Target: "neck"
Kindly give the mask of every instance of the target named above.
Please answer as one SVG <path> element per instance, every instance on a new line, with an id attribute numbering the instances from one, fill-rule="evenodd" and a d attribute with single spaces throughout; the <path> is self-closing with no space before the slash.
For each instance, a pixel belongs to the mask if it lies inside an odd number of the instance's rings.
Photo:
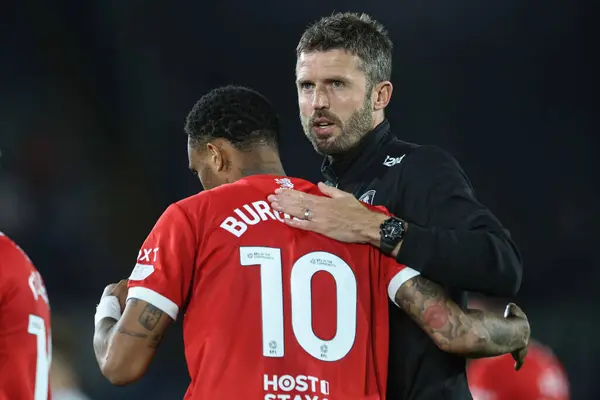
<path id="1" fill-rule="evenodd" d="M 244 161 L 240 170 L 242 176 L 244 177 L 254 175 L 266 174 L 282 176 L 286 175 L 280 160 L 279 156 L 272 151 L 255 151 L 248 155 Z"/>

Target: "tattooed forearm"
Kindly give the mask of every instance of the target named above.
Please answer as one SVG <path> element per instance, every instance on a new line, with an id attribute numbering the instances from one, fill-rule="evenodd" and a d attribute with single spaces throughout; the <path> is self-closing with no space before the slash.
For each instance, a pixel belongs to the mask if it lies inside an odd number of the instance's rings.
<path id="1" fill-rule="evenodd" d="M 124 385 L 136 381 L 144 375 L 152 359 L 166 329 L 172 320 L 168 315 L 154 306 L 144 301 L 136 299 L 129 299 L 121 317 L 118 321 L 109 318 L 105 318 L 97 324 L 94 336 L 94 348 L 98 364 L 104 376 L 114 385 Z"/>
<path id="2" fill-rule="evenodd" d="M 106 318 L 101 320 L 96 327 L 94 335 L 93 344 L 95 354 L 98 361 L 105 358 L 111 336 L 113 335 L 114 328 L 117 321 L 110 318 Z"/>
<path id="3" fill-rule="evenodd" d="M 148 336 L 148 334 L 128 330 L 122 327 L 119 327 L 117 331 L 120 334 L 126 335 L 135 338 L 147 338 Z"/>
<path id="4" fill-rule="evenodd" d="M 486 342 L 481 343 L 479 350 L 475 349 L 472 358 L 493 356 L 508 353 L 526 347 L 529 340 L 530 328 L 527 320 L 522 318 L 505 318 L 501 315 L 496 314 L 479 310 L 466 310 L 465 313 L 473 322 L 474 329 L 479 329 L 485 333 Z"/>
<path id="5" fill-rule="evenodd" d="M 153 331 L 156 327 L 159 321 L 163 314 L 163 312 L 159 309 L 148 303 L 140 315 L 138 319 L 139 323 L 146 329 L 149 331 Z"/>
<path id="6" fill-rule="evenodd" d="M 143 311 L 137 321 L 146 329 L 151 332 L 154 331 L 158 324 L 164 314 L 164 312 L 150 304 L 148 304 Z M 152 333 L 150 343 L 149 341 L 148 347 L 155 349 L 160 345 L 163 336 L 162 333 Z"/>
<path id="7" fill-rule="evenodd" d="M 158 348 L 162 340 L 163 335 L 161 334 L 156 334 L 152 336 L 151 341 L 148 346 L 151 348 L 156 349 Z"/>
<path id="8" fill-rule="evenodd" d="M 441 286 L 422 277 L 418 276 L 405 283 L 396 294 L 396 302 L 435 342 L 444 351 L 473 358 L 492 356 L 511 352 L 526 346 L 529 336 L 529 326 L 526 319 L 518 318 L 504 318 L 498 315 L 477 310 L 470 310 L 464 311 L 446 295 L 445 291 Z"/>

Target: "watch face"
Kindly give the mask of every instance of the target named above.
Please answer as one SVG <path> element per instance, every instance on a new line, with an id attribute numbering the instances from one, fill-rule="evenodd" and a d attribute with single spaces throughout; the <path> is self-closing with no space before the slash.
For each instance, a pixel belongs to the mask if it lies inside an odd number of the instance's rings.
<path id="1" fill-rule="evenodd" d="M 403 228 L 402 223 L 398 220 L 390 220 L 385 226 L 383 230 L 386 237 L 396 237 L 402 234 L 403 232 Z"/>

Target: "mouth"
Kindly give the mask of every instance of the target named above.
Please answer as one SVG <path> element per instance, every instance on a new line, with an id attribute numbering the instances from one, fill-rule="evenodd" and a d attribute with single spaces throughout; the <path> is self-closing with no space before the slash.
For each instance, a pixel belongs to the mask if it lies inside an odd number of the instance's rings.
<path id="1" fill-rule="evenodd" d="M 330 136 L 334 133 L 335 123 L 325 118 L 317 118 L 313 123 L 313 130 L 318 138 L 325 138 Z"/>

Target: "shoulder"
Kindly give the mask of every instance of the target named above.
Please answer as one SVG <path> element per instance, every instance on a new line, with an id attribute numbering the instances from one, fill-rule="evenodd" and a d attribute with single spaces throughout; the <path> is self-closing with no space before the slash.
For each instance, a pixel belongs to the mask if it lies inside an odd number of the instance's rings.
<path id="1" fill-rule="evenodd" d="M 32 293 L 36 300 L 40 297 L 48 304 L 48 298 L 43 280 L 40 274 L 31 261 L 26 253 L 14 242 L 4 235 L 0 235 L 0 253 L 2 256 L 0 259 L 0 297 L 9 293 Z"/>
<path id="2" fill-rule="evenodd" d="M 403 141 L 396 137 L 391 138 L 393 139 L 387 141 L 380 151 L 381 156 L 386 158 L 383 162 L 385 166 L 390 167 L 402 163 L 405 169 L 424 168 L 430 169 L 441 166 L 460 170 L 460 165 L 454 156 L 446 150 L 436 145 L 424 145 Z"/>
<path id="3" fill-rule="evenodd" d="M 19 270 L 16 266 L 24 266 L 33 265 L 27 255 L 18 245 L 0 231 L 0 253 L 2 256 L 0 259 L 0 274 L 5 276 L 12 271 L 14 272 Z"/>
<path id="4" fill-rule="evenodd" d="M 199 213 L 209 206 L 208 204 L 214 196 L 214 192 L 210 191 L 204 191 L 180 200 L 170 205 L 167 209 L 167 211 L 175 215 L 188 217 Z"/>
<path id="5" fill-rule="evenodd" d="M 411 150 L 407 155 L 407 164 L 417 165 L 420 167 L 426 167 L 441 166 L 460 169 L 460 165 L 454 156 L 446 150 L 436 145 L 420 145 L 402 142 L 407 149 Z"/>
<path id="6" fill-rule="evenodd" d="M 442 187 L 447 188 L 452 187 L 470 191 L 472 190 L 472 186 L 466 174 L 461 166 L 454 156 L 446 150 L 436 145 L 420 145 L 405 143 L 404 147 L 410 150 L 403 161 L 402 179 L 406 182 L 412 182 L 411 186 L 416 185 L 425 189 L 430 189 L 433 187 Z"/>

